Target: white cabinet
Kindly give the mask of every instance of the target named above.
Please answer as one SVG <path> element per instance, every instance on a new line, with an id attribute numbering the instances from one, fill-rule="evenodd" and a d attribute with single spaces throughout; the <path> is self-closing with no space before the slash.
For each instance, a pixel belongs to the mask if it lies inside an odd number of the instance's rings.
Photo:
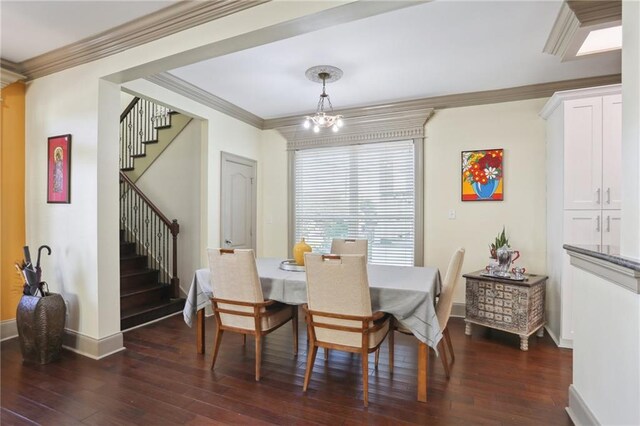
<path id="1" fill-rule="evenodd" d="M 573 291 L 580 283 L 573 283 L 568 256 L 563 248 L 563 244 L 584 245 L 619 245 L 620 235 L 621 138 L 621 85 L 602 87 L 555 93 L 539 114 L 547 121 L 546 147 L 547 189 L 547 294 L 547 329 L 558 345 L 564 347 L 572 347 L 573 324 L 572 311 Z"/>
<path id="2" fill-rule="evenodd" d="M 564 244 L 581 245 L 604 245 L 619 246 L 620 238 L 620 222 L 621 216 L 619 210 L 564 210 Z"/>
<path id="3" fill-rule="evenodd" d="M 620 232 L 621 214 L 620 210 L 603 210 L 602 237 L 602 245 L 607 245 L 619 247 L 620 245 Z"/>
<path id="4" fill-rule="evenodd" d="M 620 94 L 603 96 L 603 123 L 602 132 L 603 136 L 602 165 L 602 184 L 603 198 L 602 209 L 621 209 L 621 145 L 622 137 L 621 133 L 622 129 L 622 98 Z"/>
<path id="5" fill-rule="evenodd" d="M 620 209 L 621 163 L 621 94 L 610 95 L 568 100 L 564 102 L 564 209 Z"/>

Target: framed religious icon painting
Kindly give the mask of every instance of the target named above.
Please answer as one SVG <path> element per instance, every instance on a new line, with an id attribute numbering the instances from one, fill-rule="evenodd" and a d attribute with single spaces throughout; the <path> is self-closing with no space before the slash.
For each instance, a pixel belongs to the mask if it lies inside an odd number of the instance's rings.
<path id="1" fill-rule="evenodd" d="M 71 134 L 48 137 L 48 142 L 47 161 L 48 165 L 47 182 L 47 203 L 70 203 L 71 142 Z"/>
<path id="2" fill-rule="evenodd" d="M 487 150 L 462 151 L 461 178 L 462 185 L 461 192 L 461 197 L 462 201 L 499 201 L 503 200 L 503 188 L 504 184 L 503 165 L 503 149 L 485 149 Z"/>

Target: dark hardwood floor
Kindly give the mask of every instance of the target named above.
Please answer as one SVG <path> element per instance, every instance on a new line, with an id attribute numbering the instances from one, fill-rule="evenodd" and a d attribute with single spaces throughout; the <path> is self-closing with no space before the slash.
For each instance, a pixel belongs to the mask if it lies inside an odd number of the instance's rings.
<path id="1" fill-rule="evenodd" d="M 210 371 L 212 341 L 208 336 L 206 356 L 195 354 L 195 332 L 184 324 L 180 315 L 125 333 L 125 350 L 97 362 L 65 350 L 61 361 L 43 366 L 23 364 L 17 339 L 1 342 L 1 403 L 0 424 L 5 425 L 46 424 L 57 425 L 87 424 L 91 425 L 248 424 L 433 424 L 571 425 L 566 412 L 568 386 L 571 382 L 572 351 L 558 349 L 547 335 L 541 339 L 531 336 L 529 352 L 520 352 L 518 336 L 475 327 L 473 337 L 464 336 L 464 320 L 452 319 L 449 325 L 456 356 L 450 380 L 446 381 L 440 359 L 430 356 L 428 403 L 416 402 L 416 367 L 417 345 L 413 337 L 396 333 L 396 364 L 393 379 L 389 376 L 387 347 L 384 343 L 378 371 L 373 370 L 373 353 L 370 361 L 369 408 L 363 407 L 360 362 L 358 356 L 332 350 L 327 364 L 319 351 L 308 393 L 302 393 L 306 356 L 306 329 L 302 319 L 299 356 L 292 356 L 291 326 L 283 327 L 266 337 L 263 349 L 262 380 L 254 381 L 254 346 L 250 338 L 244 348 L 240 335 L 225 333 L 215 371 Z M 213 317 L 206 320 L 208 329 L 213 331 Z"/>

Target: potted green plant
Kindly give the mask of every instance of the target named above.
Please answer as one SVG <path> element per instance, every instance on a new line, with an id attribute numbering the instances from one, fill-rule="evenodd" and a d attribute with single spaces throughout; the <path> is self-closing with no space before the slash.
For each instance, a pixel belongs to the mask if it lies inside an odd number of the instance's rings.
<path id="1" fill-rule="evenodd" d="M 505 245 L 509 247 L 509 242 L 506 236 L 505 228 L 503 225 L 503 230 L 496 236 L 494 243 L 489 244 L 490 250 L 490 258 L 496 260 L 497 260 L 497 250 Z"/>

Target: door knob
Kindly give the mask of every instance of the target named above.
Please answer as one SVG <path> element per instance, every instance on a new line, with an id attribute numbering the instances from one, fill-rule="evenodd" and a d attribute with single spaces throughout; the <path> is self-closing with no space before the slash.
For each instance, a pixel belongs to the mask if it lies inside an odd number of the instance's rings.
<path id="1" fill-rule="evenodd" d="M 225 239 L 225 244 L 229 246 L 230 245 L 232 244 L 232 241 L 228 239 Z"/>

